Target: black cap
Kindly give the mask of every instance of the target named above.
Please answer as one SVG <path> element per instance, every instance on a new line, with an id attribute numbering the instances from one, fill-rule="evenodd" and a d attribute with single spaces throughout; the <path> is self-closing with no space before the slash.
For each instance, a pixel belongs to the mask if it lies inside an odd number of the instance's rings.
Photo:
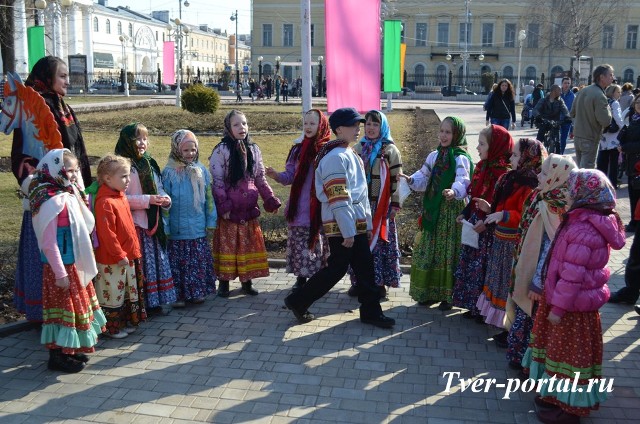
<path id="1" fill-rule="evenodd" d="M 360 115 L 354 108 L 341 108 L 336 110 L 330 115 L 329 119 L 329 123 L 331 128 L 334 133 L 338 126 L 352 126 L 358 122 L 365 123 L 365 118 Z"/>

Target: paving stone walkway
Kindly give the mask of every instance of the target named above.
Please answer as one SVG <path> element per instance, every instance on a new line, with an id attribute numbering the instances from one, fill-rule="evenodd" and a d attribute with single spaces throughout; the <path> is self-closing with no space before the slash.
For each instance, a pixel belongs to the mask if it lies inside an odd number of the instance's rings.
<path id="1" fill-rule="evenodd" d="M 463 379 L 495 379 L 497 384 L 505 384 L 517 374 L 506 367 L 505 354 L 490 339 L 497 330 L 462 319 L 459 309 L 444 312 L 414 303 L 408 295 L 408 276 L 402 277 L 403 287 L 392 291 L 382 308 L 398 322 L 394 330 L 382 330 L 358 322 L 357 301 L 347 296 L 348 283 L 344 280 L 311 308 L 318 320 L 299 326 L 282 302 L 295 278 L 273 267 L 271 276 L 255 283 L 262 292 L 257 298 L 241 295 L 236 281 L 230 299 L 213 298 L 205 302 L 149 319 L 137 332 L 122 340 L 103 339 L 87 367 L 78 374 L 66 375 L 46 369 L 47 353 L 39 343 L 39 332 L 32 330 L 0 338 L 0 424 L 57 422 L 168 423 L 204 422 L 221 423 L 477 423 L 536 423 L 532 393 L 515 392 L 505 399 L 506 386 L 476 393 L 454 380 L 449 391 L 444 373 L 455 372 Z M 605 342 L 604 375 L 614 380 L 611 398 L 582 423 L 638 422 L 640 418 L 640 318 L 629 306 L 605 305 L 601 310 Z M 479 104 L 393 102 L 395 107 L 435 108 L 442 117 L 453 113 L 468 121 L 472 152 L 485 119 Z M 612 291 L 624 285 L 623 272 L 631 237 L 622 251 L 612 253 L 610 264 L 613 274 L 610 284 Z M 624 184 L 619 208 L 626 223 L 630 217 Z M 534 134 L 534 130 L 517 130 L 515 136 Z"/>

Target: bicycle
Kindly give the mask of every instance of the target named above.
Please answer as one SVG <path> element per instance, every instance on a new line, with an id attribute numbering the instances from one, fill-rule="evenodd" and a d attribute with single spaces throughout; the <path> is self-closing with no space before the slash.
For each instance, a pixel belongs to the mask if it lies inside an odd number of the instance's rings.
<path id="1" fill-rule="evenodd" d="M 560 121 L 551 120 L 542 118 L 540 122 L 540 126 L 546 127 L 546 130 L 543 143 L 549 154 L 554 153 L 559 154 L 561 153 L 560 138 Z"/>

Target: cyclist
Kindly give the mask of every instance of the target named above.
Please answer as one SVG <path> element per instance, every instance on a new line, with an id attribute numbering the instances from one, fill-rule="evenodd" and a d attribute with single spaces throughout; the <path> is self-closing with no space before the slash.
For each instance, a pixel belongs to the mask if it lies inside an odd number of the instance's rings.
<path id="1" fill-rule="evenodd" d="M 553 84 L 549 93 L 545 98 L 538 102 L 534 108 L 533 112 L 538 128 L 538 133 L 536 138 L 541 141 L 544 141 L 545 133 L 550 129 L 549 124 L 544 121 L 564 121 L 569 116 L 569 112 L 564 102 L 560 96 L 561 94 L 561 88 L 558 84 Z"/>

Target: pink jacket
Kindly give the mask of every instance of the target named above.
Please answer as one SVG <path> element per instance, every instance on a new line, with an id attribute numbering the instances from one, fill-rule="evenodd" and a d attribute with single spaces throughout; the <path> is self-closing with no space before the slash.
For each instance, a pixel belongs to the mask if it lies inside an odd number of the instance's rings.
<path id="1" fill-rule="evenodd" d="M 547 303 L 552 306 L 551 312 L 561 317 L 567 312 L 583 312 L 596 311 L 609 300 L 610 293 L 607 283 L 610 276 L 610 270 L 607 266 L 611 248 L 619 250 L 625 245 L 625 229 L 619 224 L 615 215 L 603 215 L 595 210 L 580 208 L 567 213 L 568 222 L 564 223 L 556 236 L 555 244 L 550 254 L 544 289 Z"/>

